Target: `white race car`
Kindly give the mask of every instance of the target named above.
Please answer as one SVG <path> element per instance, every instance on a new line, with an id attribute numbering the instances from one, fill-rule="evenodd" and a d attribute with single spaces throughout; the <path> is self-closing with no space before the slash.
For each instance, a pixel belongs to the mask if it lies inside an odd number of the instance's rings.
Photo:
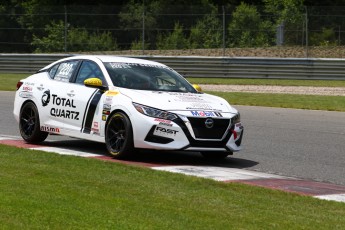
<path id="1" fill-rule="evenodd" d="M 44 141 L 49 133 L 70 136 L 105 143 L 109 153 L 116 158 L 124 158 L 137 149 L 176 150 L 197 151 L 210 158 L 223 158 L 242 148 L 241 144 L 243 133 L 243 127 L 240 121 L 240 113 L 225 100 L 219 97 L 200 92 L 199 86 L 193 86 L 174 70 L 160 63 L 145 60 L 110 56 L 74 56 L 57 61 L 45 67 L 36 73 L 18 82 L 14 105 L 14 115 L 19 124 L 21 136 L 26 142 L 35 143 Z"/>

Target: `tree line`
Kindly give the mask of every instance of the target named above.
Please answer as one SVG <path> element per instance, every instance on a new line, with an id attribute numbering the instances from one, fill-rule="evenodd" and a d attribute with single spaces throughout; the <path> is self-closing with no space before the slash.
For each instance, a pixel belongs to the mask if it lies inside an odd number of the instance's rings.
<path id="1" fill-rule="evenodd" d="M 345 7 L 341 7 L 343 1 L 279 0 L 242 1 L 232 0 L 191 0 L 187 2 L 180 0 L 142 0 L 116 1 L 116 6 L 111 0 L 85 1 L 27 0 L 13 0 L 0 3 L 0 52 L 57 52 L 92 51 L 130 49 L 191 49 L 233 47 L 263 47 L 279 45 L 312 45 L 316 46 L 335 45 L 342 45 L 342 31 L 345 26 L 343 18 Z"/>

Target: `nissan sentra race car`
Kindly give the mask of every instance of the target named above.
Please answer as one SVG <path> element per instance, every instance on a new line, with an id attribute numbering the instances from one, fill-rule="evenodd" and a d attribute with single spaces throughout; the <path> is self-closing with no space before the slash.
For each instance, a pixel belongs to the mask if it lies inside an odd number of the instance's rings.
<path id="1" fill-rule="evenodd" d="M 109 56 L 74 56 L 57 61 L 45 67 L 36 73 L 18 82 L 14 105 L 14 115 L 19 124 L 20 133 L 25 142 L 34 143 L 45 141 L 48 134 L 58 134 L 105 143 L 109 153 L 116 158 L 126 157 L 138 149 L 171 150 L 180 150 L 201 152 L 205 157 L 214 158 L 223 158 L 242 148 L 243 127 L 240 120 L 240 113 L 225 100 L 219 97 L 200 92 L 200 88 L 192 85 L 174 70 L 160 63 L 138 59 Z"/>

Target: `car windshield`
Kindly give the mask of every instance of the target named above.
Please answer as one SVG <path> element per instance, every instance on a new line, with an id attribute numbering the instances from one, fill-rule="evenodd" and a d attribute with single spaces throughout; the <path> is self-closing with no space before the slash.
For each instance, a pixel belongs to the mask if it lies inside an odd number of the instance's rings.
<path id="1" fill-rule="evenodd" d="M 142 90 L 158 91 L 181 92 L 188 92 L 197 93 L 197 91 L 180 75 L 175 71 L 168 67 L 164 66 L 148 64 L 130 63 L 122 63 L 108 62 L 104 64 L 114 85 L 119 87 Z"/>

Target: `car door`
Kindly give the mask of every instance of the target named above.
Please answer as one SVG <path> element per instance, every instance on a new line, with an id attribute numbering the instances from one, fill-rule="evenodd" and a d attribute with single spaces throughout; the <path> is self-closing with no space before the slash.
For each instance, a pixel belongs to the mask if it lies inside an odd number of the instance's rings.
<path id="1" fill-rule="evenodd" d="M 70 100 L 66 95 L 66 88 L 68 88 L 70 84 L 70 81 L 75 73 L 79 65 L 80 61 L 76 60 L 58 63 L 51 68 L 47 74 L 49 75 L 49 80 L 40 83 L 37 87 L 42 93 L 41 102 L 42 103 L 40 115 L 41 116 L 41 120 L 45 126 L 50 127 L 57 127 L 63 129 L 65 120 L 68 115 L 74 110 L 74 102 Z"/>
<path id="2" fill-rule="evenodd" d="M 67 90 L 67 97 L 72 101 L 75 108 L 76 114 L 65 120 L 65 128 L 69 131 L 76 133 L 83 133 L 90 134 L 92 129 L 94 133 L 98 131 L 98 123 L 96 120 L 94 123 L 94 119 L 100 100 L 104 92 L 96 88 L 88 87 L 84 85 L 84 81 L 89 78 L 100 78 L 105 84 L 104 76 L 100 68 L 97 63 L 88 60 L 84 60 L 81 64 L 78 72 L 75 77 L 72 84 L 70 84 Z"/>

